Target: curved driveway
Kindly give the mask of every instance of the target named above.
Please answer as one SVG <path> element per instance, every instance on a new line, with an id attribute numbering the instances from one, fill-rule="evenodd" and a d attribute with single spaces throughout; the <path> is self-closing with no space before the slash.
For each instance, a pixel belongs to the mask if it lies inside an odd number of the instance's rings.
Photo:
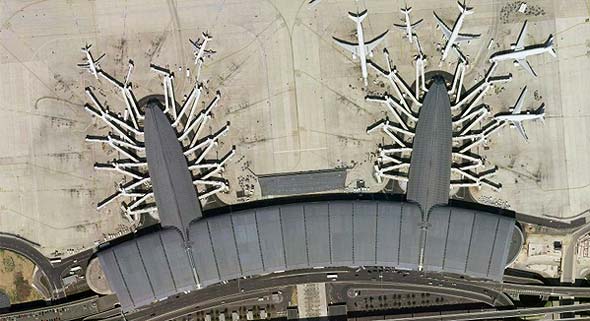
<path id="1" fill-rule="evenodd" d="M 47 278 L 52 296 L 55 297 L 58 291 L 62 286 L 61 276 L 60 273 L 56 273 L 56 271 L 48 259 L 28 242 L 15 236 L 12 236 L 4 234 L 0 234 L 0 248 L 6 249 L 17 253 L 26 257 L 36 265 Z"/>
<path id="2" fill-rule="evenodd" d="M 46 289 L 51 292 L 52 299 L 58 299 L 66 297 L 63 287 L 62 276 L 66 270 L 75 265 L 79 265 L 85 269 L 87 262 L 93 253 L 93 250 L 89 250 L 82 252 L 70 257 L 56 265 L 52 265 L 48 258 L 36 249 L 31 242 L 17 236 L 0 233 L 0 248 L 10 250 L 26 257 L 30 260 L 37 266 L 47 279 L 50 289 Z"/>

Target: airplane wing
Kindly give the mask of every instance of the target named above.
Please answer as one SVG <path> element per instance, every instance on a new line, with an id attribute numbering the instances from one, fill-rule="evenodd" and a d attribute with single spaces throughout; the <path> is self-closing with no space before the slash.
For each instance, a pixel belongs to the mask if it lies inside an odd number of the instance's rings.
<path id="1" fill-rule="evenodd" d="M 526 97 L 527 89 L 526 85 L 523 90 L 519 96 L 515 105 L 512 113 L 515 114 L 520 114 L 521 112 L 525 97 Z"/>
<path id="2" fill-rule="evenodd" d="M 192 45 L 195 51 L 196 50 L 200 50 L 201 44 L 200 45 L 198 38 L 196 41 L 192 41 L 190 38 L 189 41 Z"/>
<path id="3" fill-rule="evenodd" d="M 333 37 L 334 42 L 344 49 L 352 53 L 353 54 L 358 56 L 359 55 L 358 50 L 358 44 L 353 44 L 343 40 Z"/>
<path id="4" fill-rule="evenodd" d="M 385 36 L 388 32 L 388 30 L 385 31 L 385 32 L 380 35 L 376 37 L 372 40 L 368 42 L 365 43 L 365 49 L 367 53 L 370 53 L 385 37 Z"/>
<path id="5" fill-rule="evenodd" d="M 89 63 L 81 63 L 77 64 L 78 67 L 88 69 L 90 65 Z"/>
<path id="6" fill-rule="evenodd" d="M 520 50 L 524 49 L 524 38 L 526 37 L 527 29 L 527 21 L 525 21 L 517 40 L 514 50 Z"/>
<path id="7" fill-rule="evenodd" d="M 94 60 L 94 64 L 97 65 L 100 61 L 101 59 L 105 57 L 106 53 L 105 53 L 101 55 L 98 59 Z"/>
<path id="8" fill-rule="evenodd" d="M 443 33 L 446 39 L 449 39 L 452 32 L 451 31 L 441 19 L 437 16 L 435 12 L 433 12 L 436 19 L 436 21 L 439 27 Z"/>
<path id="9" fill-rule="evenodd" d="M 479 38 L 480 36 L 481 35 L 471 34 L 459 34 L 456 39 L 455 42 L 461 42 L 468 41 Z"/>
<path id="10" fill-rule="evenodd" d="M 513 122 L 513 124 L 517 130 L 525 140 L 528 140 L 528 136 L 527 136 L 523 126 L 521 122 Z"/>
<path id="11" fill-rule="evenodd" d="M 420 19 L 420 20 L 410 25 L 414 28 L 418 27 L 421 22 L 423 22 L 423 19 Z"/>
<path id="12" fill-rule="evenodd" d="M 393 24 L 393 26 L 397 28 L 405 31 L 406 30 L 406 26 L 401 24 Z"/>
<path id="13" fill-rule="evenodd" d="M 518 59 L 517 62 L 520 66 L 533 76 L 536 77 L 537 77 L 537 75 L 526 59 L 526 58 L 522 59 Z"/>

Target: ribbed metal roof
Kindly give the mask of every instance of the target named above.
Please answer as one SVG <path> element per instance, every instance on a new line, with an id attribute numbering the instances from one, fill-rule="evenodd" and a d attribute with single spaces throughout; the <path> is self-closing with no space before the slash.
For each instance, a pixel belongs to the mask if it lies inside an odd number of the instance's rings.
<path id="1" fill-rule="evenodd" d="M 176 293 L 236 278 L 278 271 L 331 266 L 383 266 L 417 270 L 450 272 L 501 281 L 516 219 L 482 211 L 447 206 L 449 192 L 452 136 L 449 99 L 443 79 L 436 79 L 426 95 L 420 114 L 411 162 L 407 198 L 417 203 L 379 200 L 364 201 L 360 200 L 325 201 L 284 204 L 249 209 L 203 218 L 197 197 L 180 144 L 167 118 L 157 104 L 146 107 L 145 132 L 147 161 L 163 230 L 130 240 L 97 253 L 112 289 L 117 293 L 124 311 L 143 306 Z M 314 181 L 311 187 L 322 185 Z"/>
<path id="2" fill-rule="evenodd" d="M 111 287 L 117 295 L 123 309 L 128 310 L 132 308 L 146 305 L 156 300 L 187 290 L 195 289 L 196 282 L 187 253 L 183 246 L 183 240 L 179 232 L 175 229 L 166 229 L 130 240 L 98 253 L 98 257 Z"/>
<path id="3" fill-rule="evenodd" d="M 428 222 L 423 224 L 419 207 L 412 203 L 389 201 L 352 201 L 329 201 L 289 204 L 244 210 L 199 220 L 190 224 L 188 235 L 190 240 L 190 257 L 186 252 L 180 234 L 175 230 L 164 230 L 122 243 L 98 254 L 112 287 L 119 297 L 124 310 L 129 310 L 182 291 L 197 288 L 197 280 L 193 278 L 191 259 L 200 285 L 205 286 L 236 278 L 278 271 L 317 267 L 342 266 L 384 266 L 418 270 L 420 262 L 420 244 L 421 226 L 427 226 L 423 267 L 424 271 L 444 271 L 501 281 L 506 262 L 515 219 L 508 217 L 475 210 L 450 207 L 434 207 L 430 213 Z"/>
<path id="4" fill-rule="evenodd" d="M 186 233 L 190 221 L 202 217 L 201 209 L 188 167 L 187 162 L 175 132 L 155 99 L 147 104 L 144 126 L 147 163 L 159 215 L 162 226 L 170 226 L 178 228 L 182 233 Z"/>
<path id="5" fill-rule="evenodd" d="M 421 106 L 414 139 L 409 172 L 409 178 L 407 190 L 407 198 L 420 204 L 426 214 L 432 206 L 439 204 L 447 204 L 449 197 L 452 154 L 452 122 L 449 96 L 444 80 L 441 76 L 437 76 L 430 87 Z"/>

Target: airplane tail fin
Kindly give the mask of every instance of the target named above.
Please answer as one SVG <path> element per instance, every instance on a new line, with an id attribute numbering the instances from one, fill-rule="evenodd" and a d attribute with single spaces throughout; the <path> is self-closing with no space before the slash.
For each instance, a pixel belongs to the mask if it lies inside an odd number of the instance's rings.
<path id="1" fill-rule="evenodd" d="M 473 12 L 473 8 L 471 7 L 467 7 L 465 2 L 464 0 L 462 4 L 460 1 L 457 2 L 460 12 L 465 14 L 468 15 L 472 14 Z"/>
<path id="2" fill-rule="evenodd" d="M 549 52 L 553 57 L 557 57 L 556 52 L 553 46 L 554 44 L 554 36 L 552 35 L 551 34 L 545 44 L 545 47 L 548 48 L 549 48 Z"/>
<path id="3" fill-rule="evenodd" d="M 406 14 L 407 12 L 407 14 L 411 13 L 412 9 L 412 7 L 408 7 L 407 4 L 405 8 L 402 8 L 400 9 L 401 13 Z"/>
<path id="4" fill-rule="evenodd" d="M 207 32 L 203 32 L 202 35 L 204 39 L 211 40 L 212 38 L 212 36 Z"/>
<path id="5" fill-rule="evenodd" d="M 367 14 L 367 10 L 364 10 L 364 11 L 354 14 L 356 13 L 349 12 L 349 18 L 354 21 L 358 23 L 360 23 L 366 18 Z"/>
<path id="6" fill-rule="evenodd" d="M 536 110 L 536 114 L 540 115 L 541 117 L 539 118 L 543 123 L 545 119 L 545 105 L 544 103 Z"/>

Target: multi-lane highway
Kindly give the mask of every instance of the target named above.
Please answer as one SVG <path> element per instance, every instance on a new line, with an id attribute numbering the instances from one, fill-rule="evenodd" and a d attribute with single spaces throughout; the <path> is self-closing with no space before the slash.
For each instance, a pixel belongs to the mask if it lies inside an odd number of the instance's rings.
<path id="1" fill-rule="evenodd" d="M 452 275 L 439 274 L 431 277 L 430 278 L 437 281 L 440 280 L 444 280 L 451 281 L 457 284 L 461 284 L 465 283 L 470 284 L 477 284 L 478 286 L 490 288 L 496 291 L 512 295 L 556 296 L 564 296 L 580 298 L 590 298 L 590 288 L 586 287 L 551 286 L 525 284 L 505 283 L 500 283 L 484 280 L 465 279 Z"/>
<path id="2" fill-rule="evenodd" d="M 271 291 L 296 284 L 322 282 L 330 282 L 353 285 L 359 287 L 393 288 L 405 291 L 438 293 L 442 295 L 463 297 L 476 302 L 482 302 L 492 306 L 501 306 L 508 307 L 512 306 L 511 300 L 500 291 L 489 288 L 488 284 L 482 285 L 465 282 L 459 283 L 452 279 L 433 279 L 434 274 L 394 270 L 373 269 L 363 270 L 357 270 L 346 268 L 331 268 L 327 269 L 301 270 L 267 275 L 261 277 L 235 280 L 228 283 L 211 286 L 188 294 L 175 297 L 155 304 L 146 309 L 127 315 L 127 320 L 139 321 L 148 320 L 166 320 L 183 316 L 199 310 L 204 310 L 253 297 L 260 296 Z M 338 274 L 337 279 L 331 281 L 325 277 L 329 274 Z"/>
<path id="3" fill-rule="evenodd" d="M 471 280 L 453 276 L 441 276 L 440 274 L 378 269 L 358 270 L 340 268 L 338 269 L 306 270 L 274 274 L 256 278 L 242 279 L 209 287 L 195 292 L 169 299 L 153 305 L 146 309 L 128 314 L 126 320 L 137 321 L 158 321 L 181 317 L 195 312 L 219 307 L 263 295 L 294 284 L 320 282 L 331 282 L 372 289 L 394 289 L 401 291 L 435 293 L 448 296 L 457 296 L 478 302 L 483 302 L 491 306 L 511 308 L 512 303 L 503 292 L 516 294 L 590 297 L 590 289 L 573 287 L 557 287 L 515 284 L 502 284 L 480 280 Z M 427 317 L 423 320 L 461 320 L 510 317 L 555 312 L 571 312 L 588 310 L 588 304 L 554 308 L 541 308 L 546 310 L 537 310 L 525 309 L 513 310 L 470 313 L 468 316 L 463 314 Z M 326 278 L 327 273 L 338 274 L 338 278 L 332 281 Z"/>
<path id="4" fill-rule="evenodd" d="M 271 274 L 253 278 L 234 280 L 224 284 L 213 285 L 191 293 L 175 296 L 154 304 L 142 310 L 127 314 L 126 321 L 161 321 L 182 317 L 193 313 L 231 305 L 265 296 L 272 292 L 297 284 L 320 282 L 331 282 L 366 289 L 393 289 L 397 291 L 416 292 L 429 292 L 435 294 L 465 298 L 474 302 L 482 302 L 494 307 L 513 308 L 511 300 L 503 293 L 516 294 L 590 297 L 590 289 L 575 287 L 558 287 L 516 284 L 503 284 L 483 280 L 465 279 L 458 276 L 378 268 L 357 269 L 345 268 L 320 269 L 302 270 Z M 528 309 L 463 313 L 413 317 L 412 320 L 464 320 L 494 318 L 503 318 L 544 313 L 582 311 L 589 308 L 583 305 L 576 305 L 540 310 Z M 123 320 L 117 311 L 111 310 L 104 318 L 108 320 Z M 327 274 L 337 274 L 337 278 L 333 280 L 327 278 Z"/>
<path id="5" fill-rule="evenodd" d="M 585 304 L 582 304 L 552 307 L 528 308 L 510 310 L 490 311 L 460 313 L 429 316 L 417 316 L 387 319 L 383 321 L 450 321 L 472 320 L 495 319 L 501 319 L 508 318 L 529 316 L 546 314 L 547 313 L 554 313 L 577 312 L 590 310 L 590 303 Z"/>

